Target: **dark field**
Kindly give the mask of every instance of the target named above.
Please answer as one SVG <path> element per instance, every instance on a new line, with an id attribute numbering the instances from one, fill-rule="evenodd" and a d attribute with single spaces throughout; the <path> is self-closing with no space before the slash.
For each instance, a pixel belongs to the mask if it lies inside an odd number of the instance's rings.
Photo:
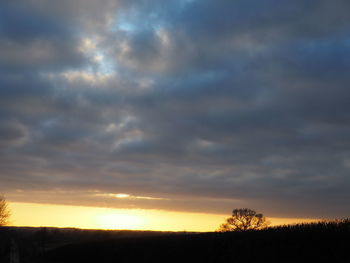
<path id="1" fill-rule="evenodd" d="M 350 263 L 350 219 L 345 220 L 288 226 L 276 227 L 258 231 L 223 233 L 200 233 L 137 231 L 113 231 L 91 230 L 44 228 L 0 228 L 0 263 L 6 263 L 19 259 L 21 263 L 72 263 L 81 262 L 85 263 L 96 262 L 106 263 L 113 262 L 203 262 L 334 262 Z"/>

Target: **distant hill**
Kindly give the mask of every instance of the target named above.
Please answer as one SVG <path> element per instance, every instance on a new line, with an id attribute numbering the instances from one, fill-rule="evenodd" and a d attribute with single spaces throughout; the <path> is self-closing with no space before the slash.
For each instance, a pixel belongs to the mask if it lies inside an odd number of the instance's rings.
<path id="1" fill-rule="evenodd" d="M 37 263 L 50 251 L 72 244 L 80 244 L 83 242 L 95 242 L 109 240 L 116 240 L 128 238 L 136 238 L 167 235 L 179 235 L 183 233 L 181 232 L 149 231 L 117 230 L 98 230 L 71 228 L 38 227 L 37 227 L 0 227 L 0 263 L 5 263 L 10 262 L 11 250 L 14 250 L 13 246 L 18 247 L 19 258 L 21 263 L 26 262 L 30 263 L 33 262 Z M 45 260 L 41 262 L 48 262 Z"/>

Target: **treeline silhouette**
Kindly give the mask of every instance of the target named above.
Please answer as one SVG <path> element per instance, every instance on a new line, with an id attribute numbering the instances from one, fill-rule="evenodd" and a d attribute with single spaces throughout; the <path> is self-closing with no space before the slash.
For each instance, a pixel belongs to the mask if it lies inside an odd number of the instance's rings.
<path id="1" fill-rule="evenodd" d="M 37 229 L 7 228 L 0 228 L 0 263 L 7 263 L 11 239 L 15 239 L 19 248 L 21 263 L 59 263 L 82 262 L 86 263 L 95 262 L 107 263 L 112 262 L 184 262 L 246 262 L 317 262 L 350 262 L 350 219 L 343 220 L 325 221 L 313 223 L 289 225 L 268 228 L 263 230 L 255 230 L 236 232 L 184 233 L 141 231 L 105 231 L 41 228 Z"/>

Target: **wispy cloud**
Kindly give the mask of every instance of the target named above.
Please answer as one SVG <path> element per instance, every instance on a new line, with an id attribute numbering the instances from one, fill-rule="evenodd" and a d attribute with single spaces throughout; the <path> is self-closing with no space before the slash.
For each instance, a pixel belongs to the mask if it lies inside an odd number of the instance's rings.
<path id="1" fill-rule="evenodd" d="M 122 199 L 128 199 L 130 200 L 135 199 L 152 200 L 171 200 L 167 198 L 156 197 L 144 196 L 136 196 L 128 194 L 122 193 L 115 194 L 111 193 L 106 193 L 108 194 L 95 194 L 95 196 L 108 197 L 110 197 Z"/>

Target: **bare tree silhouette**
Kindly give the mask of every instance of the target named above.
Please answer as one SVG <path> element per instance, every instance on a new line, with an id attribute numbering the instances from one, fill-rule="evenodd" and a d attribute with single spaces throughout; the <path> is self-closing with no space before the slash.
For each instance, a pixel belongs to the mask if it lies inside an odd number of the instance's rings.
<path id="1" fill-rule="evenodd" d="M 238 209 L 234 209 L 231 217 L 227 218 L 225 223 L 221 224 L 218 230 L 216 231 L 224 232 L 233 231 L 237 231 L 256 230 L 266 228 L 269 224 L 269 223 L 263 215 L 264 214 L 259 214 L 255 211 L 247 208 L 242 208 Z"/>
<path id="2" fill-rule="evenodd" d="M 2 196 L 0 196 L 0 226 L 4 226 L 8 224 L 9 222 L 10 212 L 8 208 L 7 203 L 4 197 Z"/>

